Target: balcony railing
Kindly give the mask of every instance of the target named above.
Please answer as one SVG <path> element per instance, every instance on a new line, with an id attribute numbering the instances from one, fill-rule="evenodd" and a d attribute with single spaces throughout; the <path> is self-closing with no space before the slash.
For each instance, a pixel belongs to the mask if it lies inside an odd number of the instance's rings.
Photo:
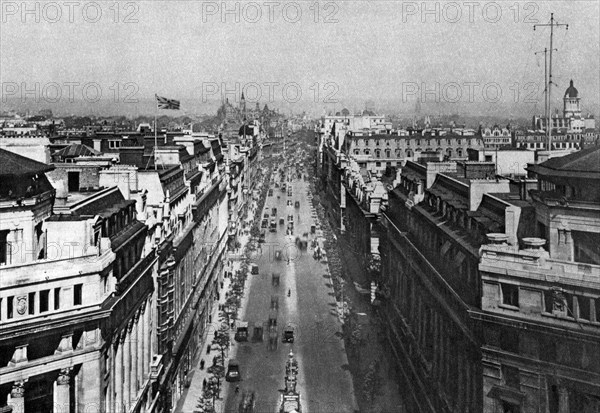
<path id="1" fill-rule="evenodd" d="M 582 200 L 564 196 L 560 193 L 555 191 L 543 191 L 533 190 L 529 192 L 534 200 L 545 204 L 551 207 L 563 207 L 585 209 L 600 210 L 600 203 L 591 201 Z"/>
<path id="2" fill-rule="evenodd" d="M 544 249 L 519 249 L 513 246 L 505 245 L 488 244 L 481 247 L 481 252 L 480 270 L 488 272 L 499 272 L 517 277 L 522 276 L 530 280 L 535 279 L 548 282 L 558 282 L 578 284 L 584 283 L 588 286 L 600 289 L 600 266 L 596 265 L 565 261 L 549 258 L 549 254 Z"/>

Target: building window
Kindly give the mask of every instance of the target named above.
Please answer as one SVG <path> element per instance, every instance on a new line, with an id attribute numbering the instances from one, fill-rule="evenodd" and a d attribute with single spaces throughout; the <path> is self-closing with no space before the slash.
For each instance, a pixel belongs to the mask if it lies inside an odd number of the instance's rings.
<path id="1" fill-rule="evenodd" d="M 2 230 L 0 233 L 0 265 L 5 264 L 10 264 L 10 255 L 11 253 L 10 242 L 8 242 L 8 235 L 10 231 L 6 230 Z"/>
<path id="2" fill-rule="evenodd" d="M 28 298 L 28 310 L 29 315 L 34 315 L 35 313 L 35 292 L 30 292 Z"/>
<path id="3" fill-rule="evenodd" d="M 510 306 L 519 307 L 519 290 L 518 286 L 510 284 L 506 284 L 502 283 L 501 286 L 502 296 L 502 300 L 503 304 Z"/>
<path id="4" fill-rule="evenodd" d="M 11 296 L 7 298 L 7 319 L 12 319 L 14 315 L 13 311 L 14 303 L 14 296 Z"/>
<path id="5" fill-rule="evenodd" d="M 82 303 L 82 285 L 84 284 L 76 284 L 74 287 L 73 294 L 74 292 L 73 299 L 73 304 L 76 305 L 81 305 Z"/>
<path id="6" fill-rule="evenodd" d="M 505 365 L 502 365 L 501 369 L 506 386 L 513 388 L 519 389 L 520 387 L 519 368 Z"/>
<path id="7" fill-rule="evenodd" d="M 513 403 L 503 400 L 501 401 L 502 405 L 502 413 L 520 413 L 521 411 L 519 406 Z"/>
<path id="8" fill-rule="evenodd" d="M 40 292 L 40 305 L 39 303 L 40 309 L 40 313 L 47 312 L 49 309 L 49 290 L 43 290 L 41 291 Z"/>
<path id="9" fill-rule="evenodd" d="M 578 304 L 578 318 L 590 321 L 590 299 L 587 297 L 576 297 Z"/>
<path id="10" fill-rule="evenodd" d="M 54 310 L 58 310 L 60 307 L 60 287 L 54 289 Z"/>

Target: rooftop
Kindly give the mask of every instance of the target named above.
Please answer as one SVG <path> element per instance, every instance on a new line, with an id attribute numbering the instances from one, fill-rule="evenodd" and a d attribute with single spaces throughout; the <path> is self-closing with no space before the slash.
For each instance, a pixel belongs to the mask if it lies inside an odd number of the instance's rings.
<path id="1" fill-rule="evenodd" d="M 58 151 L 53 154 L 54 156 L 67 157 L 73 157 L 86 156 L 84 157 L 93 156 L 97 156 L 102 155 L 102 153 L 82 144 L 72 144 Z"/>
<path id="2" fill-rule="evenodd" d="M 586 149 L 561 157 L 552 158 L 538 165 L 548 169 L 566 172 L 566 171 L 581 172 L 589 172 L 600 173 L 600 147 L 591 147 L 593 148 Z M 533 165 L 535 170 L 537 165 Z"/>
<path id="3" fill-rule="evenodd" d="M 0 148 L 0 177 L 19 177 L 27 175 L 33 175 L 50 171 L 54 169 L 54 166 L 38 162 L 31 159 Z"/>

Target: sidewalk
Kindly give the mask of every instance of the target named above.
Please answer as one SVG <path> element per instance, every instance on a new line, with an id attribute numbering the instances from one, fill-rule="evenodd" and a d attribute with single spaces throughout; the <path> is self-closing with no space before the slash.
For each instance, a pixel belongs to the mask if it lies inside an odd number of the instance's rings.
<path id="1" fill-rule="evenodd" d="M 212 365 L 212 358 L 218 353 L 213 350 L 208 355 L 206 351 L 207 346 L 212 343 L 214 329 L 207 328 L 202 339 L 192 372 L 188 376 L 190 383 L 189 388 L 185 389 L 180 398 L 174 411 L 182 413 L 191 413 L 201 410 L 197 408 L 198 400 L 203 394 L 203 382 L 209 379 L 211 375 L 207 372 L 207 368 Z M 238 237 L 241 246 L 235 254 L 231 251 L 227 253 L 227 264 L 224 270 L 234 273 L 241 268 L 245 258 L 244 251 L 250 240 L 249 232 L 252 225 L 253 217 L 256 215 L 255 202 L 252 202 L 252 207 L 245 221 L 248 234 L 243 231 Z M 231 281 L 231 277 L 225 278 L 223 287 L 220 291 L 218 303 L 213 306 L 211 319 L 213 326 L 218 325 L 219 315 L 219 307 L 226 302 L 225 292 L 229 292 Z M 221 383 L 221 391 L 220 398 L 215 401 L 215 412 L 222 412 L 224 408 L 223 404 L 227 397 L 230 384 L 223 379 Z M 235 357 L 237 351 L 236 342 L 231 338 L 231 346 L 226 355 L 223 365 L 226 366 L 228 361 L 231 357 Z M 243 311 L 245 310 L 248 294 L 244 293 L 240 306 L 240 312 L 237 319 L 243 319 Z M 205 365 L 203 370 L 200 369 L 200 364 L 202 359 L 204 359 Z"/>

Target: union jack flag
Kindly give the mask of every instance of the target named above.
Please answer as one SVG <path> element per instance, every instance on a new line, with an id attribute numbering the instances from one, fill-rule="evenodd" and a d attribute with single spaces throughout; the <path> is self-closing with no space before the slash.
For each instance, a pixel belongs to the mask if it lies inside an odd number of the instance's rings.
<path id="1" fill-rule="evenodd" d="M 171 99 L 169 99 L 155 95 L 157 102 L 158 109 L 164 109 L 179 110 L 180 108 L 180 101 Z"/>

